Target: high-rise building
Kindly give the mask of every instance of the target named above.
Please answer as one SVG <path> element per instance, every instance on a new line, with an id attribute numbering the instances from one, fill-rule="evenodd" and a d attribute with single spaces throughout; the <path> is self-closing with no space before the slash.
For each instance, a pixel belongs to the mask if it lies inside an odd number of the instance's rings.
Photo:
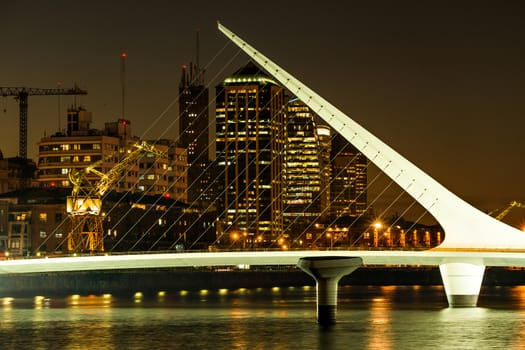
<path id="1" fill-rule="evenodd" d="M 330 127 L 317 121 L 316 117 L 316 134 L 319 148 L 318 151 L 320 164 L 321 178 L 321 209 L 322 207 L 321 216 L 321 220 L 323 220 L 330 215 L 331 188 L 330 188 L 332 173 L 332 171 L 330 159 L 332 146 L 331 129 Z"/>
<path id="2" fill-rule="evenodd" d="M 216 155 L 218 184 L 217 191 L 217 206 L 218 224 L 217 233 L 220 241 L 245 247 L 259 245 L 274 245 L 283 239 L 283 193 L 284 109 L 284 96 L 283 89 L 251 62 L 223 81 L 216 89 Z"/>
<path id="3" fill-rule="evenodd" d="M 330 213 L 332 217 L 351 216 L 356 217 L 365 214 L 367 207 L 367 158 L 338 133 L 334 133 L 332 140 L 332 150 L 331 161 L 332 165 L 331 200 Z"/>
<path id="4" fill-rule="evenodd" d="M 82 108 L 69 108 L 68 113 L 68 125 L 67 134 L 57 133 L 51 136 L 42 138 L 39 143 L 38 162 L 38 181 L 41 187 L 71 187 L 68 177 L 68 172 L 72 169 L 82 169 L 94 163 L 103 160 L 96 168 L 103 173 L 107 173 L 126 155 L 130 145 L 139 142 L 138 138 L 133 137 L 131 131 L 131 124 L 129 120 L 119 119 L 115 122 L 105 123 L 105 130 L 98 130 L 90 128 L 91 114 Z M 151 195 L 176 194 L 170 191 L 175 189 L 177 185 L 170 185 L 168 178 L 179 179 L 170 173 L 168 157 L 161 157 L 148 153 L 128 167 L 113 189 L 118 192 L 141 192 Z M 100 179 L 97 175 L 87 175 L 90 180 L 96 181 Z M 169 146 L 158 146 L 163 151 L 168 151 Z M 181 181 L 186 181 L 183 177 Z"/>
<path id="5" fill-rule="evenodd" d="M 203 79 L 204 70 L 196 65 L 190 64 L 189 66 L 183 65 L 181 79 L 179 86 L 179 120 L 180 146 L 187 149 L 188 173 L 188 178 L 187 199 L 190 206 L 205 209 L 209 204 L 208 191 L 210 181 L 209 164 L 209 142 L 208 89 L 204 86 Z"/>
<path id="6" fill-rule="evenodd" d="M 324 174 L 329 166 L 321 150 L 322 145 L 319 139 L 318 130 L 309 107 L 296 98 L 288 101 L 285 127 L 284 176 L 284 220 L 285 230 L 293 238 L 301 237 L 303 232 L 312 226 L 315 222 L 319 222 L 325 211 L 323 205 L 327 205 L 328 188 L 326 175 Z"/>

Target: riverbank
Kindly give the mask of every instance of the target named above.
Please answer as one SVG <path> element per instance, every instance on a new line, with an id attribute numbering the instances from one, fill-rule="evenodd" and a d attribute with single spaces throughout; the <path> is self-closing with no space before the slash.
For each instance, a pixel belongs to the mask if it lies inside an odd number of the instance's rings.
<path id="1" fill-rule="evenodd" d="M 264 288 L 315 285 L 315 281 L 309 276 L 295 267 L 277 268 L 225 269 L 163 269 L 73 272 L 8 275 L 0 275 L 0 297 L 62 296 L 75 294 L 86 295 L 95 294 L 130 295 L 140 291 L 144 294 L 155 294 L 160 291 L 173 292 L 184 290 L 206 290 L 252 288 Z M 363 267 L 341 279 L 339 285 L 443 285 L 438 267 Z M 525 269 L 487 268 L 482 285 L 502 286 L 525 285 Z"/>

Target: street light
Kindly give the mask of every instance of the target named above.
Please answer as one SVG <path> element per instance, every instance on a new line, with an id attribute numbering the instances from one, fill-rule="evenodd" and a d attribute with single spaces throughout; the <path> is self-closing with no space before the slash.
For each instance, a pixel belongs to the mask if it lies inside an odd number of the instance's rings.
<path id="1" fill-rule="evenodd" d="M 240 237 L 239 233 L 236 231 L 232 231 L 234 232 L 230 233 L 230 237 L 231 241 L 232 241 L 234 242 L 232 243 L 236 245 Z"/>
<path id="2" fill-rule="evenodd" d="M 383 226 L 381 222 L 380 221 L 376 221 L 373 225 L 375 229 L 380 230 Z"/>
<path id="3" fill-rule="evenodd" d="M 376 221 L 373 225 L 374 229 L 374 235 L 373 240 L 374 242 L 373 244 L 376 249 L 379 245 L 379 232 L 378 232 L 383 226 L 381 222 L 380 221 Z"/>
<path id="4" fill-rule="evenodd" d="M 328 232 L 327 234 L 326 232 L 326 237 L 330 239 L 330 250 L 334 249 L 333 248 L 333 237 L 332 233 Z"/>

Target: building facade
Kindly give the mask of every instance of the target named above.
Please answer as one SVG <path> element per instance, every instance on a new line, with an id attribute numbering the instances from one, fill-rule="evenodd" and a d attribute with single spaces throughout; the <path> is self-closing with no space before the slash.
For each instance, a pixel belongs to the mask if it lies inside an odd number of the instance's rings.
<path id="1" fill-rule="evenodd" d="M 0 255 L 16 258 L 22 256 L 57 255 L 70 253 L 67 242 L 69 233 L 72 228 L 66 208 L 66 198 L 71 194 L 67 188 L 49 187 L 24 189 L 0 195 Z M 179 227 L 184 227 L 189 220 L 183 213 L 181 203 L 165 196 L 153 196 L 136 193 L 110 191 L 106 197 L 101 209 L 105 212 L 103 223 L 105 249 L 114 251 L 145 250 L 175 250 L 178 243 L 188 244 L 182 237 Z"/>
<path id="2" fill-rule="evenodd" d="M 287 104 L 285 132 L 284 165 L 284 222 L 285 230 L 293 241 L 302 236 L 303 232 L 321 220 L 325 211 L 323 205 L 327 205 L 327 198 L 329 191 L 329 187 L 323 173 L 326 169 L 317 129 L 313 115 L 308 107 L 298 99 L 292 99 Z"/>
<path id="3" fill-rule="evenodd" d="M 96 169 L 106 174 L 126 156 L 130 146 L 140 141 L 132 135 L 130 120 L 120 119 L 114 122 L 106 122 L 104 130 L 90 129 L 91 114 L 82 108 L 69 108 L 68 113 L 68 126 L 67 133 L 57 133 L 51 136 L 42 138 L 38 144 L 38 182 L 40 187 L 72 187 L 68 177 L 68 171 L 83 169 L 92 164 L 98 162 Z M 166 152 L 166 157 L 147 153 L 129 165 L 115 185 L 114 190 L 120 192 L 141 192 L 152 195 L 161 195 L 166 193 L 175 198 L 175 189 L 182 185 L 186 187 L 186 178 L 181 174 L 174 176 L 168 154 L 173 147 L 173 143 L 164 143 L 158 145 L 159 151 Z M 100 178 L 96 175 L 88 175 L 88 179 L 96 182 Z M 170 184 L 169 179 L 175 180 L 180 179 L 181 183 L 176 184 Z M 181 200 L 185 197 L 179 193 Z M 153 140 L 152 145 L 157 143 Z"/>
<path id="4" fill-rule="evenodd" d="M 338 133 L 334 133 L 332 139 L 331 158 L 332 170 L 330 212 L 331 217 L 335 218 L 343 216 L 350 216 L 357 217 L 365 214 L 367 207 L 367 158 Z"/>
<path id="5" fill-rule="evenodd" d="M 234 246 L 249 247 L 274 245 L 281 240 L 284 233 L 283 220 L 283 191 L 284 111 L 284 91 L 278 84 L 258 69 L 253 63 L 249 63 L 226 79 L 216 90 L 216 137 L 217 189 L 218 241 Z"/>
<path id="6" fill-rule="evenodd" d="M 209 205 L 210 201 L 209 194 L 210 182 L 209 161 L 209 138 L 208 89 L 204 86 L 203 69 L 190 63 L 190 66 L 183 65 L 181 79 L 179 86 L 179 132 L 180 134 L 179 143 L 181 147 L 187 149 L 188 176 L 187 199 L 189 205 L 198 209 L 206 209 Z"/>

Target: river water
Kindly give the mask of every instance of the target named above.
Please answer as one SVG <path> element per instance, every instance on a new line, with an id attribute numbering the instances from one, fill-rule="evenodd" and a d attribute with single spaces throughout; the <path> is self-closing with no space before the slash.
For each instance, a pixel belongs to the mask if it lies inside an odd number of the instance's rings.
<path id="1" fill-rule="evenodd" d="M 319 327 L 316 322 L 315 287 L 178 292 L 149 296 L 136 295 L 127 297 L 103 296 L 77 296 L 23 299 L 13 298 L 0 298 L 0 349 L 241 349 L 479 349 L 525 349 L 525 286 L 511 287 L 483 287 L 478 308 L 454 309 L 448 308 L 442 287 L 410 286 L 366 287 L 362 286 L 339 287 L 338 323 L 330 328 Z"/>

